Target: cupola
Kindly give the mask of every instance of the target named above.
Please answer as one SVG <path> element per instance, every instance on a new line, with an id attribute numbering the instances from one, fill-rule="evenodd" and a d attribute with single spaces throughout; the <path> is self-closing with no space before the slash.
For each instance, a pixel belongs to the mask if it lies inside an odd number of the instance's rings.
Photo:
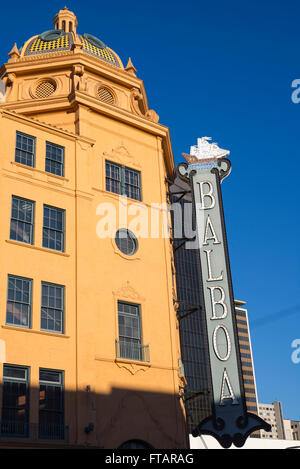
<path id="1" fill-rule="evenodd" d="M 65 32 L 72 32 L 76 35 L 76 31 L 77 23 L 78 25 L 77 19 L 74 13 L 68 10 L 69 9 L 65 6 L 62 10 L 61 9 L 55 17 L 54 16 L 53 22 L 56 30 L 61 30 Z"/>

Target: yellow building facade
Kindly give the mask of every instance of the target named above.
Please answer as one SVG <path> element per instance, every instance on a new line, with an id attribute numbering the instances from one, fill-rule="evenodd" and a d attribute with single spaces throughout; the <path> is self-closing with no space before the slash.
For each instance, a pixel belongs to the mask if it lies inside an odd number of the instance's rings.
<path id="1" fill-rule="evenodd" d="M 174 166 L 169 130 L 158 122 L 158 115 L 149 108 L 144 87 L 129 59 L 126 69 L 117 54 L 95 37 L 88 34 L 77 34 L 77 20 L 74 14 L 65 8 L 54 17 L 54 29 L 30 38 L 20 50 L 15 45 L 9 55 L 9 61 L 0 68 L 0 77 L 5 84 L 5 101 L 0 104 L 1 250 L 0 288 L 1 416 L 0 446 L 46 446 L 71 445 L 108 448 L 131 447 L 176 448 L 188 447 L 184 410 L 179 395 L 184 382 L 181 368 L 178 326 L 173 301 L 174 291 L 172 247 L 168 237 L 148 232 L 162 212 L 157 208 L 167 203 L 167 177 L 173 176 Z M 116 213 L 116 224 L 109 222 Z"/>

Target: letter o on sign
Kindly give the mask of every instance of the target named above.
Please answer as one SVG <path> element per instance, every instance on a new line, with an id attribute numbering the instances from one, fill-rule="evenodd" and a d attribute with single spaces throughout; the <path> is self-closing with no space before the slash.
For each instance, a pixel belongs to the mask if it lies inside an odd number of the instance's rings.
<path id="1" fill-rule="evenodd" d="M 224 325 L 217 325 L 213 333 L 213 345 L 214 351 L 218 359 L 222 361 L 227 361 L 231 353 L 231 343 L 229 333 L 227 329 Z M 226 344 L 227 352 L 225 356 L 221 356 L 219 352 L 218 343 L 218 333 L 220 329 L 222 329 L 224 333 L 224 335 L 226 339 Z"/>

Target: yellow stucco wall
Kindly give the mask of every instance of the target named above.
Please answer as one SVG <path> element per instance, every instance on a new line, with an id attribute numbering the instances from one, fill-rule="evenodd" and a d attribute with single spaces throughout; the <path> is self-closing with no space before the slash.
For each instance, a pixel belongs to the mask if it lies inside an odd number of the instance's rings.
<path id="1" fill-rule="evenodd" d="M 101 216 L 97 215 L 97 207 L 102 203 L 110 203 L 118 209 L 120 197 L 105 190 L 105 159 L 141 171 L 142 202 L 149 211 L 152 202 L 161 204 L 166 202 L 166 177 L 172 164 L 166 157 L 163 143 L 167 138 L 167 129 L 138 117 L 119 118 L 120 111 L 116 108 L 102 112 L 91 106 L 80 104 L 68 113 L 62 109 L 56 110 L 52 102 L 51 111 L 41 113 L 36 105 L 23 114 L 12 112 L 21 102 L 17 100 L 0 108 L 0 186 L 1 238 L 0 301 L 0 337 L 6 344 L 5 363 L 30 366 L 30 422 L 38 422 L 38 380 L 39 368 L 64 370 L 65 379 L 65 423 L 70 425 L 70 443 L 76 444 L 102 445 L 106 447 L 116 447 L 126 440 L 140 439 L 157 448 L 173 448 L 186 446 L 185 424 L 182 406 L 178 396 L 180 382 L 178 369 L 180 356 L 177 323 L 173 302 L 171 262 L 172 258 L 170 240 L 165 238 L 147 239 L 138 237 L 139 249 L 133 257 L 122 255 L 111 238 L 101 239 L 97 236 L 96 228 Z M 143 343 L 150 346 L 150 364 L 116 358 L 115 341 L 118 337 L 117 300 L 138 303 L 141 308 Z M 32 322 L 30 330 L 6 325 L 7 274 L 12 274 L 33 279 Z M 63 335 L 40 331 L 41 280 L 65 285 L 65 330 Z M 12 194 L 35 201 L 34 245 L 30 246 L 9 240 L 11 204 Z M 66 210 L 66 244 L 64 254 L 42 248 L 43 203 Z M 36 137 L 36 156 L 35 169 L 14 162 L 16 130 Z M 44 172 L 46 140 L 65 147 L 65 177 L 61 178 Z M 84 429 L 93 420 L 96 424 L 95 430 L 86 436 Z M 65 130 L 55 128 L 55 123 L 69 122 Z M 128 200 L 132 210 L 140 206 L 139 202 Z M 87 391 L 87 385 L 91 390 L 91 402 Z"/>

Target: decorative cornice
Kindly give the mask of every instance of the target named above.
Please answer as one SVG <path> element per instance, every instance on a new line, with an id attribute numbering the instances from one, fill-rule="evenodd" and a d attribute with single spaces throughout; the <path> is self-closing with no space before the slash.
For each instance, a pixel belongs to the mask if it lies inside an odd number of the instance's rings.
<path id="1" fill-rule="evenodd" d="M 134 126 L 142 129 L 146 131 L 164 139 L 169 132 L 169 128 L 162 124 L 154 122 L 150 120 L 144 116 L 137 115 L 125 109 L 111 105 L 101 101 L 95 97 L 89 95 L 83 92 L 77 91 L 73 94 L 70 105 L 74 105 L 75 102 L 81 104 L 85 104 L 90 108 L 97 111 L 101 111 L 101 114 L 105 113 L 111 117 Z"/>
<path id="2" fill-rule="evenodd" d="M 158 123 L 159 119 L 159 117 L 155 111 L 153 110 L 148 109 L 148 105 L 145 100 L 145 95 L 137 88 L 132 88 L 131 91 L 130 100 L 131 108 L 134 113 L 151 121 L 155 123 Z"/>
<path id="3" fill-rule="evenodd" d="M 136 88 L 139 92 L 139 96 L 143 101 L 143 109 L 144 114 L 135 113 L 101 102 L 95 97 L 89 96 L 80 89 L 72 92 L 71 95 L 52 97 L 42 100 L 11 101 L 2 105 L 8 110 L 15 110 L 20 114 L 26 115 L 35 113 L 38 107 L 39 113 L 55 110 L 70 109 L 78 105 L 85 105 L 97 112 L 103 113 L 112 118 L 133 126 L 163 139 L 163 150 L 165 154 L 165 163 L 167 168 L 168 174 L 173 174 L 174 170 L 174 166 L 173 155 L 169 130 L 166 126 L 158 123 L 158 116 L 154 111 L 149 109 L 143 81 L 132 75 L 125 70 L 120 69 L 81 52 L 75 54 L 71 51 L 66 52 L 53 53 L 46 57 L 38 57 L 33 59 L 22 58 L 12 63 L 7 63 L 2 66 L 0 70 L 0 77 L 18 77 L 25 73 L 47 73 L 60 70 L 68 70 L 71 75 L 74 67 L 84 69 L 84 72 L 90 72 L 107 79 L 114 83 L 124 86 L 129 89 Z M 76 79 L 79 83 L 83 77 L 76 74 Z"/>
<path id="4" fill-rule="evenodd" d="M 113 81 L 119 82 L 124 85 L 130 87 L 135 86 L 139 86 L 143 81 L 129 73 L 124 69 L 119 68 L 107 62 L 101 60 L 91 55 L 86 54 L 80 48 L 75 51 L 68 51 L 54 52 L 37 56 L 30 56 L 20 57 L 17 61 L 4 63 L 0 69 L 0 78 L 11 69 L 17 72 L 22 71 L 26 66 L 26 72 L 37 68 L 37 66 L 45 71 L 47 69 L 67 68 L 73 65 L 74 63 L 84 65 L 89 70 L 99 75 L 107 76 Z"/>
<path id="5" fill-rule="evenodd" d="M 20 115 L 33 114 L 38 107 L 40 113 L 44 111 L 51 110 L 57 111 L 61 109 L 72 108 L 77 105 L 86 106 L 91 110 L 105 114 L 115 119 L 129 124 L 153 134 L 164 139 L 169 132 L 169 130 L 166 126 L 151 121 L 145 117 L 136 115 L 126 110 L 106 103 L 101 101 L 95 97 L 91 96 L 84 92 L 80 91 L 76 91 L 69 95 L 56 97 L 52 97 L 41 99 L 29 100 L 18 102 L 13 102 L 2 104 L 1 108 L 9 110 L 14 109 L 19 110 L 18 114 Z"/>
<path id="6" fill-rule="evenodd" d="M 49 130 L 64 134 L 65 136 L 78 141 L 83 142 L 91 146 L 95 145 L 95 140 L 73 133 L 68 130 L 54 126 L 53 124 L 46 123 L 37 119 L 20 114 L 14 111 L 10 111 L 0 106 L 0 116 L 12 119 L 18 121 L 23 121 L 37 126 L 46 128 Z"/>
<path id="7" fill-rule="evenodd" d="M 33 114 L 36 110 L 38 105 L 40 114 L 48 109 L 58 111 L 61 109 L 75 109 L 75 106 L 85 106 L 91 110 L 108 116 L 112 118 L 130 125 L 156 136 L 162 141 L 162 148 L 165 155 L 165 162 L 168 173 L 173 175 L 174 171 L 174 163 L 172 147 L 169 129 L 162 124 L 153 122 L 144 117 L 136 115 L 128 111 L 115 106 L 99 101 L 100 100 L 80 91 L 76 91 L 72 96 L 67 96 L 55 97 L 42 100 L 26 100 L 26 102 L 13 102 L 0 104 L 0 110 L 20 119 L 29 119 L 33 122 L 37 122 L 72 136 L 76 136 L 76 138 L 85 140 L 84 137 L 74 134 L 64 129 L 59 129 L 53 125 L 49 124 L 27 117 L 27 114 Z M 96 143 L 93 139 L 92 144 Z"/>
<path id="8" fill-rule="evenodd" d="M 220 158 L 220 159 L 204 161 L 200 161 L 196 164 L 192 164 L 190 165 L 184 162 L 180 163 L 179 164 L 176 169 L 176 173 L 179 178 L 188 183 L 191 182 L 192 178 L 196 173 L 196 167 L 207 164 L 211 165 L 211 169 L 210 172 L 215 174 L 219 177 L 221 182 L 230 174 L 231 170 L 231 163 L 229 159 L 225 158 Z"/>

